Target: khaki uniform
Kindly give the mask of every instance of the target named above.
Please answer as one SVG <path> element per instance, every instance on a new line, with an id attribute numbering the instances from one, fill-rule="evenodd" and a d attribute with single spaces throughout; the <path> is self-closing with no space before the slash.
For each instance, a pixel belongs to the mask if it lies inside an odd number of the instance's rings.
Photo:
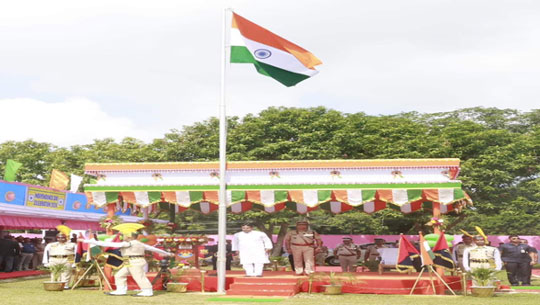
<path id="1" fill-rule="evenodd" d="M 468 245 L 463 243 L 456 246 L 453 252 L 454 252 L 454 258 L 457 265 L 461 270 L 465 270 L 463 264 L 463 254 L 465 250 L 465 249 L 474 247 L 476 245 L 472 244 L 470 244 Z"/>
<path id="2" fill-rule="evenodd" d="M 319 234 L 311 230 L 301 231 L 294 230 L 288 232 L 285 238 L 285 243 L 290 250 L 294 260 L 295 272 L 299 275 L 303 273 L 309 274 L 314 272 L 314 262 L 315 248 L 319 247 L 322 243 Z"/>
<path id="3" fill-rule="evenodd" d="M 144 257 L 145 255 L 145 248 L 142 242 L 135 240 L 128 242 L 130 246 L 121 248 L 120 250 L 123 258 L 127 259 L 122 268 L 114 275 L 115 279 L 115 283 L 117 287 L 127 287 L 127 276 L 130 274 L 137 284 L 141 290 L 146 289 L 152 289 L 152 286 L 145 273 L 144 268 L 147 263 Z"/>
<path id="4" fill-rule="evenodd" d="M 357 246 L 351 243 L 348 246 L 343 243 L 337 246 L 334 250 L 334 254 L 338 257 L 343 272 L 356 272 L 356 265 L 358 258 L 359 254 L 359 250 Z"/>
<path id="5" fill-rule="evenodd" d="M 384 245 L 380 246 L 374 245 L 372 245 L 368 247 L 366 251 L 367 260 L 372 261 L 374 261 L 380 258 L 380 254 L 378 251 L 378 249 L 383 248 L 388 248 Z"/>
<path id="6" fill-rule="evenodd" d="M 58 242 L 54 242 L 47 245 L 44 251 L 46 253 L 43 258 L 43 264 L 47 264 L 50 266 L 59 264 L 63 264 L 67 267 L 66 271 L 62 272 L 60 277 L 60 281 L 65 282 L 68 286 L 71 279 L 72 269 L 72 265 L 74 262 L 76 248 L 76 244 L 70 242 L 62 243 Z M 53 276 L 51 273 L 51 281 L 54 281 Z"/>
<path id="7" fill-rule="evenodd" d="M 145 244 L 137 240 L 126 241 L 122 242 L 106 242 L 91 240 L 85 240 L 83 242 L 105 247 L 110 247 L 119 248 L 123 259 L 126 261 L 123 266 L 114 276 L 115 278 L 116 290 L 110 293 L 112 295 L 125 295 L 127 291 L 127 276 L 131 274 L 132 277 L 142 291 L 142 292 L 135 296 L 153 296 L 153 290 L 150 282 L 147 278 L 144 269 L 147 263 L 145 259 L 144 260 L 145 251 L 149 251 L 159 253 L 163 255 L 170 255 L 168 252 Z"/>
<path id="8" fill-rule="evenodd" d="M 328 249 L 323 249 L 326 247 L 322 247 L 321 251 L 315 254 L 315 261 L 317 266 L 323 266 L 325 265 L 325 261 L 328 256 Z"/>

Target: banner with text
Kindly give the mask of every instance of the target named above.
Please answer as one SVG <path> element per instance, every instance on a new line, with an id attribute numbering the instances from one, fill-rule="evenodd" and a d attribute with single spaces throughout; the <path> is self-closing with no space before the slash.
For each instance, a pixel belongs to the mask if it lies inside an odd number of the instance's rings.
<path id="1" fill-rule="evenodd" d="M 66 192 L 60 192 L 38 188 L 28 187 L 27 195 L 26 200 L 26 206 L 30 207 L 41 208 L 53 209 L 58 210 L 64 210 L 66 199 Z"/>

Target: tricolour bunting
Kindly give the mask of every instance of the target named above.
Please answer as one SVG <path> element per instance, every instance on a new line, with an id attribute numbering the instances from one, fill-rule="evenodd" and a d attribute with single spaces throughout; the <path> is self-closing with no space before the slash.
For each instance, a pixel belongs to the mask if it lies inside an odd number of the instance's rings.
<path id="1" fill-rule="evenodd" d="M 273 78 L 284 85 L 290 87 L 318 73 L 313 67 L 323 63 L 310 52 L 291 42 L 234 13 L 233 14 L 231 36 L 230 45 L 231 43 L 231 63 L 248 63 L 253 64 L 259 73 Z"/>

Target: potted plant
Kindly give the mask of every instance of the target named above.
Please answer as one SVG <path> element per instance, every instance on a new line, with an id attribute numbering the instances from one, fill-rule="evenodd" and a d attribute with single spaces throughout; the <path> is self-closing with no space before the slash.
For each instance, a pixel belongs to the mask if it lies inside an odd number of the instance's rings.
<path id="1" fill-rule="evenodd" d="M 379 266 L 380 262 L 377 260 L 368 260 L 364 262 L 363 261 L 363 265 L 371 272 L 376 272 L 379 270 Z"/>
<path id="2" fill-rule="evenodd" d="M 495 291 L 496 287 L 493 282 L 497 279 L 495 275 L 499 272 L 493 269 L 487 268 L 475 268 L 469 273 L 473 281 L 473 286 L 471 287 L 472 295 L 479 297 L 489 297 L 493 296 Z"/>
<path id="3" fill-rule="evenodd" d="M 183 266 L 180 266 L 180 268 L 176 270 L 176 272 L 171 276 L 170 280 L 172 280 L 167 283 L 167 292 L 185 293 L 187 291 L 187 287 L 189 283 L 185 282 L 181 282 L 181 277 L 185 274 L 187 269 L 183 268 Z"/>
<path id="4" fill-rule="evenodd" d="M 311 292 L 312 283 L 315 281 L 321 281 L 326 282 L 329 284 L 321 285 L 323 288 L 323 293 L 327 295 L 338 295 L 342 293 L 343 284 L 348 282 L 352 283 L 358 281 L 354 275 L 349 273 L 344 273 L 338 276 L 334 271 L 329 273 L 320 273 L 322 274 L 314 273 L 310 274 L 308 281 L 309 281 L 309 285 L 308 292 Z"/>
<path id="5" fill-rule="evenodd" d="M 56 264 L 45 267 L 47 268 L 45 269 L 51 273 L 51 281 L 47 281 L 43 282 L 44 288 L 47 291 L 63 291 L 66 284 L 66 282 L 60 281 L 59 282 L 60 276 L 60 275 L 68 269 L 68 266 L 64 264 Z"/>
<path id="6" fill-rule="evenodd" d="M 274 256 L 270 258 L 270 260 L 272 263 L 274 271 L 286 271 L 288 264 L 288 259 L 287 257 L 279 256 Z"/>

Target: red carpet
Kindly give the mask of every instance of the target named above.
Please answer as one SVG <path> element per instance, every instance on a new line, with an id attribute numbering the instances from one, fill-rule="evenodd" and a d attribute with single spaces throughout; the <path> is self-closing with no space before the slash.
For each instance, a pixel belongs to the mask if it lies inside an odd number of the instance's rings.
<path id="1" fill-rule="evenodd" d="M 230 271 L 227 273 L 226 284 L 227 294 L 232 295 L 293 295 L 299 292 L 307 292 L 309 284 L 306 276 L 295 277 L 291 272 L 269 271 L 265 271 L 263 277 L 259 278 L 247 278 L 242 271 Z M 416 280 L 417 274 L 407 275 L 409 274 L 389 273 L 381 275 L 374 272 L 358 273 L 356 277 L 357 281 L 353 283 L 344 283 L 343 288 L 343 293 L 368 294 L 409 294 L 411 288 Z M 189 283 L 188 287 L 188 291 L 201 291 L 201 278 L 199 272 L 194 271 L 181 277 L 181 281 Z M 420 279 L 414 294 L 433 294 L 428 274 Z M 217 278 L 214 271 L 210 271 L 205 275 L 204 286 L 206 292 L 215 292 L 217 289 Z M 450 286 L 455 291 L 461 291 L 461 286 L 460 278 L 457 276 L 446 276 L 445 279 Z M 322 292 L 322 285 L 328 284 L 320 280 L 313 282 L 312 288 L 312 292 Z M 444 285 L 435 281 L 435 286 L 438 294 L 444 293 Z M 129 289 L 137 289 L 136 285 L 130 278 L 128 281 Z M 151 282 L 156 273 L 148 273 L 148 277 Z M 153 289 L 161 289 L 160 283 L 156 283 Z"/>
<path id="2" fill-rule="evenodd" d="M 34 271 L 35 270 L 31 270 L 29 271 L 19 271 L 9 272 L 11 273 L 0 272 L 0 280 L 5 279 L 11 279 L 24 277 L 33 276 L 37 276 L 42 275 L 48 273 L 43 271 L 38 270 Z"/>

